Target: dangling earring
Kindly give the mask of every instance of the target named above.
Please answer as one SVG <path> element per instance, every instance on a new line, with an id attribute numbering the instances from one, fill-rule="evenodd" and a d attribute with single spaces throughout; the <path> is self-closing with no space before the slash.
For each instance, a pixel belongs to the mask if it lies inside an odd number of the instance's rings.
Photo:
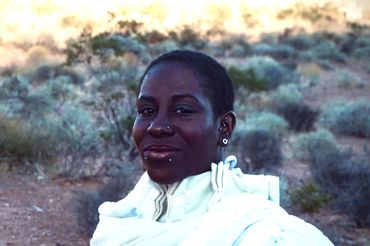
<path id="1" fill-rule="evenodd" d="M 228 144 L 228 139 L 224 138 L 223 137 L 222 142 L 225 146 L 226 145 Z"/>

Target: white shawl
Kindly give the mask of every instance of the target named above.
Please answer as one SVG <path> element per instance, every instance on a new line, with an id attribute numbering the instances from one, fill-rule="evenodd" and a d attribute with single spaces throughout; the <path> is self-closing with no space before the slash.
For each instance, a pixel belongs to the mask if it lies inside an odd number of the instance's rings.
<path id="1" fill-rule="evenodd" d="M 100 220 L 96 230 L 90 242 L 92 246 L 103 245 L 113 246 L 117 245 L 164 246 L 179 245 L 183 246 L 210 245 L 220 246 L 231 245 L 332 245 L 330 241 L 318 230 L 313 226 L 293 216 L 288 215 L 283 209 L 278 206 L 279 195 L 278 177 L 257 175 L 245 175 L 238 169 L 234 169 L 236 158 L 230 155 L 225 161 L 218 164 L 212 164 L 212 171 L 189 177 L 168 187 L 159 185 L 151 181 L 145 172 L 139 182 L 127 197 L 115 203 L 107 202 L 99 207 Z"/>

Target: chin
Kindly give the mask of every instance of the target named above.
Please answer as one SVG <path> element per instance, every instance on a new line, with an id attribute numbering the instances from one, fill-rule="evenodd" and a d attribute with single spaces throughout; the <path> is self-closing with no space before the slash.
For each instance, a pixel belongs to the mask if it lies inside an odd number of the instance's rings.
<path id="1" fill-rule="evenodd" d="M 173 175 L 167 175 L 152 173 L 148 171 L 148 174 L 151 180 L 156 183 L 160 184 L 167 185 L 174 183 L 178 181 L 180 181 L 186 177 L 181 178 L 179 177 L 173 177 Z"/>

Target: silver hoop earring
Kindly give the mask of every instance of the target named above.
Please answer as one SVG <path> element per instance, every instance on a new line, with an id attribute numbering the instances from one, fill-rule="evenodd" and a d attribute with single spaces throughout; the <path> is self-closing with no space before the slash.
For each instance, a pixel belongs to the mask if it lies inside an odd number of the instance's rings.
<path id="1" fill-rule="evenodd" d="M 224 138 L 222 141 L 224 145 L 227 145 L 228 143 L 228 139 Z"/>

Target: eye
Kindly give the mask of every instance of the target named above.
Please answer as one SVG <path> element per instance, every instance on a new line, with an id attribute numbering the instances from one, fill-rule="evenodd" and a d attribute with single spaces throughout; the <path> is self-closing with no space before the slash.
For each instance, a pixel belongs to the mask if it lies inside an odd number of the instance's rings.
<path id="1" fill-rule="evenodd" d="M 176 115 L 186 116 L 191 114 L 195 113 L 195 111 L 192 107 L 184 105 L 180 105 L 176 106 L 173 112 Z"/>
<path id="2" fill-rule="evenodd" d="M 148 106 L 144 106 L 139 108 L 138 109 L 138 114 L 142 116 L 148 116 L 152 115 L 155 111 L 155 108 Z"/>

